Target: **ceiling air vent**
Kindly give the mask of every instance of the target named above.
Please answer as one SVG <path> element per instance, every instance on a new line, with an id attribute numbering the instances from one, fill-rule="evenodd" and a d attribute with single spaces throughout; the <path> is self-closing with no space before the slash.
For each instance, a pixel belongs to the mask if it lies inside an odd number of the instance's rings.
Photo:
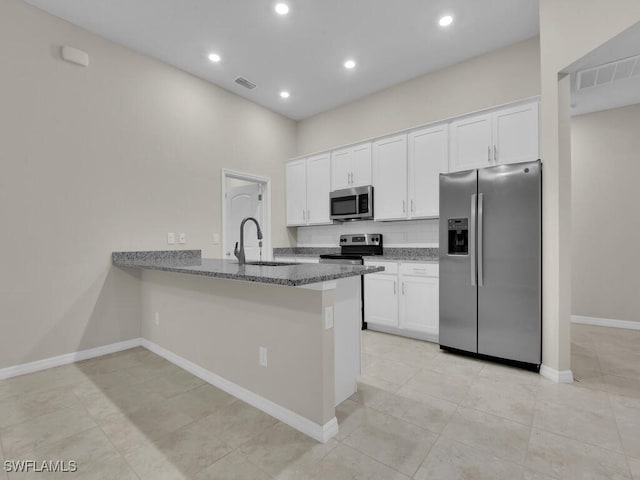
<path id="1" fill-rule="evenodd" d="M 640 75 L 640 55 L 631 57 L 590 68 L 578 72 L 577 77 L 577 90 L 610 84 L 616 81 L 638 76 Z"/>
<path id="2" fill-rule="evenodd" d="M 235 83 L 249 89 L 254 89 L 257 85 L 253 83 L 246 79 L 242 77 L 238 77 L 235 79 Z"/>

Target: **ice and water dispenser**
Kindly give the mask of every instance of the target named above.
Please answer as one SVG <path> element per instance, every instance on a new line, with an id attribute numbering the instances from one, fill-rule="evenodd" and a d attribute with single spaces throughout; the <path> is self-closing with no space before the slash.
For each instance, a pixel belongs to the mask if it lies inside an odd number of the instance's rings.
<path id="1" fill-rule="evenodd" d="M 468 255 L 469 244 L 468 227 L 468 218 L 453 218 L 448 220 L 448 255 Z"/>

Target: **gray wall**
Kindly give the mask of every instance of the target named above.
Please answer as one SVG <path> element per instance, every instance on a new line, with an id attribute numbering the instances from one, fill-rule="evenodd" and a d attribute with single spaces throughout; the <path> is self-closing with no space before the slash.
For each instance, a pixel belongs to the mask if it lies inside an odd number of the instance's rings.
<path id="1" fill-rule="evenodd" d="M 295 122 L 165 64 L 132 52 L 17 0 L 0 1 L 0 57 L 3 63 L 0 84 L 0 222 L 2 234 L 0 242 L 0 368 L 120 341 L 140 336 L 140 282 L 136 275 L 109 267 L 112 250 L 166 249 L 166 232 L 187 232 L 189 248 L 202 248 L 205 256 L 221 256 L 220 247 L 212 245 L 212 234 L 221 231 L 220 169 L 225 167 L 271 177 L 273 188 L 273 246 L 288 246 L 290 242 L 284 223 L 284 160 L 295 154 Z M 60 45 L 69 45 L 88 51 L 91 65 L 85 69 L 60 60 Z"/>
<path id="2" fill-rule="evenodd" d="M 494 51 L 438 71 L 424 75 L 345 105 L 303 120 L 298 123 L 297 150 L 299 155 L 307 154 L 437 121 L 540 94 L 540 54 L 538 37 Z"/>
<path id="3" fill-rule="evenodd" d="M 637 253 L 637 248 L 640 243 L 640 222 L 638 197 L 640 172 L 640 105 L 626 107 L 573 117 L 571 122 L 572 182 L 572 313 L 577 315 L 620 320 L 640 321 L 640 257 Z"/>

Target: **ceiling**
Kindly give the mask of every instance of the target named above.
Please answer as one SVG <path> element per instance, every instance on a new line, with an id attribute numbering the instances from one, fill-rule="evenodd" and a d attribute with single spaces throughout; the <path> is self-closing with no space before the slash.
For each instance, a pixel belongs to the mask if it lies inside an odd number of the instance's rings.
<path id="1" fill-rule="evenodd" d="M 633 76 L 602 85 L 581 89 L 577 88 L 577 73 L 597 66 L 640 55 L 640 23 L 638 23 L 623 32 L 569 66 L 564 72 L 571 73 L 571 115 L 576 115 L 588 113 L 640 103 L 640 77 L 637 73 Z"/>
<path id="2" fill-rule="evenodd" d="M 534 36 L 538 34 L 538 0 L 284 0 L 290 7 L 289 15 L 282 16 L 275 13 L 273 0 L 25 0 L 29 3 L 120 44 L 175 66 L 293 119 L 302 119 L 423 74 Z M 234 81 L 240 75 L 258 86 L 252 90 L 239 86 Z M 437 20 L 444 14 L 451 14 L 455 21 L 448 27 L 440 27 Z M 348 57 L 358 62 L 354 70 L 346 70 L 342 65 Z M 217 52 L 223 58 L 217 64 L 207 60 L 210 52 Z M 290 92 L 289 99 L 281 99 L 278 93 L 284 89 Z"/>

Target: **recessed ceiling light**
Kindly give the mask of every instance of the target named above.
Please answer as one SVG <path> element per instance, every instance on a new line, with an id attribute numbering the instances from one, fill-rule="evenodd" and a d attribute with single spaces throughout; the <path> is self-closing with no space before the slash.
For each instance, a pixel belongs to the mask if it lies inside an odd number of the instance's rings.
<path id="1" fill-rule="evenodd" d="M 442 17 L 441 17 L 438 22 L 440 26 L 445 27 L 451 25 L 453 21 L 453 17 L 450 15 L 446 15 Z"/>
<path id="2" fill-rule="evenodd" d="M 220 55 L 219 55 L 216 53 L 210 53 L 208 57 L 210 61 L 215 62 L 219 62 L 221 59 Z"/>
<path id="3" fill-rule="evenodd" d="M 275 5 L 275 10 L 278 14 L 283 15 L 284 15 L 288 14 L 289 10 L 289 6 L 285 3 L 279 3 Z"/>
<path id="4" fill-rule="evenodd" d="M 290 93 L 287 91 L 281 91 L 280 93 L 280 97 L 284 99 L 288 98 L 290 97 Z"/>
<path id="5" fill-rule="evenodd" d="M 353 60 L 346 60 L 344 63 L 344 67 L 348 69 L 352 69 L 356 66 L 356 62 Z"/>

